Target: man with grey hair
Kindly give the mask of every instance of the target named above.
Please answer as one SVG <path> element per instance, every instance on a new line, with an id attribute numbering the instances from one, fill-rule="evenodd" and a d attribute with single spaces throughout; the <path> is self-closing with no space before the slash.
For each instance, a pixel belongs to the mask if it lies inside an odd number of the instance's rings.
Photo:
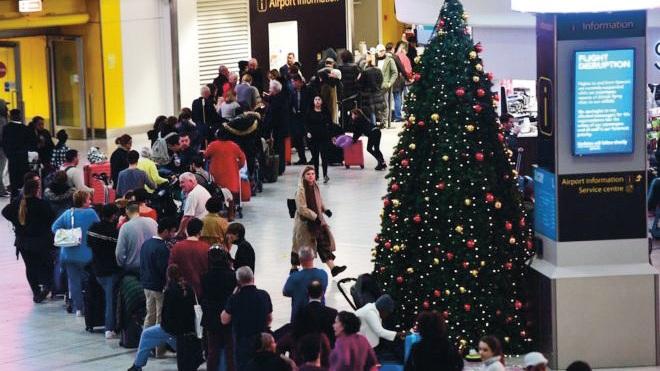
<path id="1" fill-rule="evenodd" d="M 215 107 L 215 102 L 212 94 L 211 87 L 206 85 L 201 87 L 200 92 L 200 97 L 194 100 L 191 107 L 192 113 L 192 121 L 197 125 L 197 129 L 200 134 L 204 135 L 208 132 L 208 128 L 220 122 L 220 118 Z M 205 143 L 205 137 L 201 139 L 201 143 Z"/>
<path id="2" fill-rule="evenodd" d="M 269 87 L 269 94 L 268 98 L 269 102 L 268 109 L 265 116 L 265 125 L 268 129 L 271 138 L 272 138 L 275 151 L 279 156 L 279 167 L 278 172 L 281 176 L 285 170 L 285 139 L 289 134 L 288 128 L 290 119 L 290 113 L 289 94 L 282 92 L 282 84 L 276 80 L 271 80 Z"/>
<path id="3" fill-rule="evenodd" d="M 328 283 L 328 276 L 325 271 L 314 267 L 315 252 L 308 247 L 304 247 L 300 249 L 298 254 L 302 268 L 302 270 L 291 273 L 286 282 L 283 289 L 283 296 L 291 298 L 291 323 L 302 308 L 307 304 L 309 296 L 308 292 L 308 288 L 311 282 L 316 281 L 320 281 L 324 293 Z M 322 297 L 320 302 L 324 303 L 324 297 Z"/>
<path id="4" fill-rule="evenodd" d="M 189 172 L 185 172 L 179 176 L 179 184 L 185 196 L 183 203 L 183 215 L 177 235 L 181 237 L 185 237 L 185 233 L 188 222 L 193 218 L 203 219 L 208 213 L 205 206 L 207 201 L 211 198 L 210 193 L 202 186 L 198 184 L 195 175 Z"/>
<path id="5" fill-rule="evenodd" d="M 248 266 L 244 266 L 235 271 L 238 285 L 236 291 L 227 301 L 225 308 L 221 314 L 221 321 L 223 325 L 231 324 L 234 341 L 234 353 L 237 370 L 243 370 L 254 354 L 256 341 L 262 332 L 266 332 L 272 321 L 272 304 L 269 294 L 263 290 L 257 289 L 254 283 L 254 276 L 252 271 Z"/>

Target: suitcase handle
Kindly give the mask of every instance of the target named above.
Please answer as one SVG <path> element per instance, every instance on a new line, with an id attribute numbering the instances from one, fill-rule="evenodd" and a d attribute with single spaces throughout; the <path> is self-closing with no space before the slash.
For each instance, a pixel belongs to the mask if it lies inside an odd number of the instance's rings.
<path id="1" fill-rule="evenodd" d="M 344 297 L 352 308 L 354 309 L 352 310 L 357 310 L 357 307 L 351 298 L 346 294 L 345 289 L 341 286 L 350 282 L 357 282 L 357 278 L 343 278 L 337 282 L 337 286 L 339 290 Z"/>

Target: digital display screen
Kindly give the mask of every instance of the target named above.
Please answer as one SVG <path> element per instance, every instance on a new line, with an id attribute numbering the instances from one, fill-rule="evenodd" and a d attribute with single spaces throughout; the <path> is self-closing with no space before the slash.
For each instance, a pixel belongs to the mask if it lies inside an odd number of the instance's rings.
<path id="1" fill-rule="evenodd" d="M 573 120 L 573 154 L 577 156 L 617 154 L 628 154 L 633 152 L 634 146 L 634 93 L 635 49 L 621 49 L 619 50 L 601 50 L 579 51 L 575 52 L 574 65 Z"/>

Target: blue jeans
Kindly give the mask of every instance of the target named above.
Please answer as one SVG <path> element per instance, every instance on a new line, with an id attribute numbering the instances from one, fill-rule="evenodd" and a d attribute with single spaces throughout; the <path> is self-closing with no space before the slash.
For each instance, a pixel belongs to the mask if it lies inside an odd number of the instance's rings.
<path id="1" fill-rule="evenodd" d="M 146 329 L 144 329 L 141 335 L 134 365 L 137 367 L 144 367 L 147 363 L 151 350 L 159 346 L 166 344 L 170 345 L 176 351 L 176 337 L 169 334 L 163 330 L 159 323 Z"/>
<path id="2" fill-rule="evenodd" d="M 400 121 L 402 118 L 401 110 L 402 108 L 402 99 L 403 91 L 398 91 L 400 92 L 393 92 L 394 108 L 393 122 L 394 121 Z"/>
<path id="3" fill-rule="evenodd" d="M 114 294 L 114 290 L 119 278 L 119 273 L 114 274 L 109 276 L 101 277 L 96 277 L 97 281 L 103 288 L 105 296 L 105 331 L 115 331 L 115 320 L 114 301 L 115 297 Z"/>
<path id="4" fill-rule="evenodd" d="M 82 311 L 84 307 L 82 291 L 82 282 L 88 278 L 88 273 L 84 270 L 87 264 L 79 262 L 63 262 L 68 276 L 68 284 L 69 290 L 73 304 L 73 311 Z"/>

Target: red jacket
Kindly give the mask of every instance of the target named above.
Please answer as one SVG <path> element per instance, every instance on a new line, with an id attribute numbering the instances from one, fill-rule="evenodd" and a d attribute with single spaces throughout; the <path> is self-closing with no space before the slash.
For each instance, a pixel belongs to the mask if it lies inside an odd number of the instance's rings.
<path id="1" fill-rule="evenodd" d="M 237 144 L 232 141 L 224 140 L 218 140 L 211 143 L 207 148 L 204 156 L 210 160 L 209 170 L 215 181 L 218 186 L 229 189 L 233 194 L 238 194 L 240 186 L 239 175 L 239 170 L 243 167 L 246 162 L 245 155 Z"/>
<path id="2" fill-rule="evenodd" d="M 169 264 L 177 264 L 184 279 L 195 291 L 200 300 L 203 295 L 201 281 L 201 276 L 208 271 L 208 254 L 209 246 L 206 242 L 189 240 L 184 240 L 176 243 L 170 251 Z"/>

